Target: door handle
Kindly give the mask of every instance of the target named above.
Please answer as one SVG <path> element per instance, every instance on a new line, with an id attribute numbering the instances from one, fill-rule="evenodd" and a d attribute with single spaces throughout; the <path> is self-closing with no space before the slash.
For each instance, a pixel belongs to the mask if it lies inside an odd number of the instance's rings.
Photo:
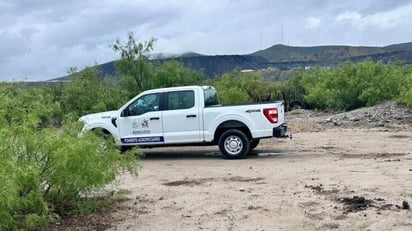
<path id="1" fill-rule="evenodd" d="M 150 120 L 160 120 L 160 117 L 151 117 Z"/>
<path id="2" fill-rule="evenodd" d="M 194 118 L 198 115 L 192 114 L 188 115 L 185 116 L 188 118 Z"/>

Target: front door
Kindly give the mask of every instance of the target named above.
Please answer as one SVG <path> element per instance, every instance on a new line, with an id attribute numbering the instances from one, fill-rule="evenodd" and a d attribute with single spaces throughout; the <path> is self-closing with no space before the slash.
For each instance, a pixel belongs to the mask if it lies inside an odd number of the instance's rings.
<path id="1" fill-rule="evenodd" d="M 122 145 L 133 145 L 156 144 L 160 144 L 164 142 L 163 131 L 162 111 L 160 111 L 160 96 L 159 92 L 154 94 L 150 94 L 144 95 L 133 102 L 126 107 L 121 114 L 118 120 L 118 125 L 120 137 Z"/>

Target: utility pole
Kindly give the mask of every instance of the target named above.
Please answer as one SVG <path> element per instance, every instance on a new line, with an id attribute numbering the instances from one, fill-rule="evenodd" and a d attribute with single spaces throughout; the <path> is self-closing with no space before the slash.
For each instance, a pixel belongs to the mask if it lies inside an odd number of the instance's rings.
<path id="1" fill-rule="evenodd" d="M 281 24 L 281 44 L 283 44 L 283 24 Z"/>

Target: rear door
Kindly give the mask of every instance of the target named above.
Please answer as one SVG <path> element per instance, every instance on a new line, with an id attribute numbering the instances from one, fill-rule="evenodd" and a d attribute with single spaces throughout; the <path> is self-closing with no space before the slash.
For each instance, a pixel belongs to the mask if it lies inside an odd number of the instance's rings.
<path id="1" fill-rule="evenodd" d="M 200 127 L 201 116 L 200 115 L 199 107 L 196 103 L 194 90 L 183 90 L 181 91 L 174 91 L 165 93 L 165 101 L 166 109 L 163 113 L 163 130 L 164 138 L 166 143 L 196 143 L 202 141 Z"/>

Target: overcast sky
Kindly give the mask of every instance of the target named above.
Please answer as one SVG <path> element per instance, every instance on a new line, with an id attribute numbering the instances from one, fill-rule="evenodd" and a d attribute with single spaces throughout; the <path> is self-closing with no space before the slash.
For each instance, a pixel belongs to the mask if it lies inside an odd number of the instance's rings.
<path id="1" fill-rule="evenodd" d="M 0 0 L 0 81 L 22 80 L 33 81 L 50 79 L 66 75 L 69 67 L 81 68 L 114 60 L 119 56 L 109 47 L 118 37 L 125 42 L 128 32 L 133 31 L 137 41 L 145 41 L 152 37 L 158 38 L 154 52 L 179 53 L 190 51 L 211 55 L 252 53 L 279 43 L 294 46 L 343 45 L 381 46 L 412 41 L 412 0 L 274 0 L 72 0 L 68 1 L 52 0 Z"/>

